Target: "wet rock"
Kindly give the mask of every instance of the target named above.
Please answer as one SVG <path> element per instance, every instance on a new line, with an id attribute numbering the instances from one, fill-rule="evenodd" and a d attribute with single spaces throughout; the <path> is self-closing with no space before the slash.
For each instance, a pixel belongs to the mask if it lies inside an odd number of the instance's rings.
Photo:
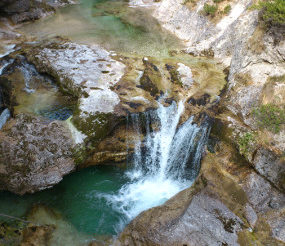
<path id="1" fill-rule="evenodd" d="M 157 86 L 161 84 L 161 75 L 157 66 L 147 60 L 144 60 L 145 68 L 145 69 L 142 76 L 140 80 L 140 83 L 143 89 L 149 92 L 150 92 L 151 96 L 154 96 L 158 94 L 159 92 L 159 90 Z"/>
<path id="2" fill-rule="evenodd" d="M 25 238 L 25 233 L 23 236 L 23 240 L 21 246 L 35 245 L 36 246 L 42 244 L 35 244 L 37 239 L 40 243 L 46 243 L 42 245 L 78 245 L 87 246 L 93 237 L 84 234 L 76 230 L 74 226 L 64 219 L 64 217 L 56 210 L 43 205 L 35 205 L 29 210 L 27 214 L 27 218 L 31 223 L 27 226 L 26 241 Z"/>
<path id="3" fill-rule="evenodd" d="M 42 226 L 30 226 L 24 229 L 23 234 L 23 238 L 20 244 L 20 246 L 43 246 L 48 245 L 48 242 L 51 236 L 51 235 L 55 229 L 55 226 L 51 225 L 44 225 Z"/>
<path id="4" fill-rule="evenodd" d="M 111 134 L 99 143 L 91 157 L 82 165 L 85 166 L 113 163 L 122 163 L 127 160 L 128 155 L 133 151 L 134 147 L 133 140 L 137 138 L 135 129 L 127 129 L 125 125 L 122 125 L 117 127 Z"/>
<path id="5" fill-rule="evenodd" d="M 32 52 L 27 54 L 28 59 L 36 66 L 39 71 L 49 74 L 55 78 L 63 90 L 72 95 L 78 97 L 78 108 L 75 112 L 73 121 L 76 126 L 80 130 L 87 135 L 96 139 L 100 139 L 108 134 L 112 129 L 114 123 L 116 123 L 115 114 L 115 107 L 119 104 L 120 100 L 117 94 L 109 88 L 115 85 L 120 79 L 124 73 L 125 65 L 111 58 L 110 53 L 97 46 L 90 47 L 85 45 L 80 45 L 68 42 L 52 42 L 41 46 L 33 48 Z"/>
<path id="6" fill-rule="evenodd" d="M 3 130 L 0 135 L 0 189 L 8 190 L 18 194 L 31 193 L 51 187 L 61 181 L 63 176 L 69 173 L 75 169 L 74 152 L 75 144 L 67 127 L 62 123 L 58 121 L 50 121 L 29 115 L 19 114 L 16 118 L 9 121 Z"/>
<path id="7" fill-rule="evenodd" d="M 36 20 L 49 14 L 55 12 L 55 8 L 69 4 L 75 3 L 74 1 L 70 0 L 52 0 L 46 1 L 32 0 L 3 0 L 5 1 L 1 1 L 0 8 L 0 12 L 1 12 L 8 17 L 15 23 L 19 23 L 27 21 Z"/>

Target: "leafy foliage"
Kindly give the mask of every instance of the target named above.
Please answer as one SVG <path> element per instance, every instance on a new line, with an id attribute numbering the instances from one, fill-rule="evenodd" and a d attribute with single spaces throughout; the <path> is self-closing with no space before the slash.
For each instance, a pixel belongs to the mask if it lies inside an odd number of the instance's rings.
<path id="1" fill-rule="evenodd" d="M 225 15 L 229 14 L 230 10 L 231 12 L 231 5 L 227 5 L 224 9 L 224 14 L 227 14 Z"/>
<path id="2" fill-rule="evenodd" d="M 255 137 L 253 133 L 249 132 L 248 132 L 243 135 L 243 136 L 239 138 L 238 143 L 240 151 L 240 152 L 242 155 L 246 155 L 250 150 L 250 148 L 251 144 L 255 142 Z"/>
<path id="3" fill-rule="evenodd" d="M 205 2 L 204 7 L 203 9 L 205 14 L 207 15 L 211 15 L 213 17 L 215 14 L 218 8 L 216 5 L 210 5 L 206 3 Z"/>
<path id="4" fill-rule="evenodd" d="M 257 121 L 257 123 L 260 127 L 265 128 L 275 133 L 279 133 L 281 125 L 285 123 L 285 109 L 279 108 L 278 106 L 270 104 L 264 104 L 266 105 L 262 105 L 253 111 L 255 117 Z"/>
<path id="5" fill-rule="evenodd" d="M 285 25 L 285 1 L 283 0 L 270 0 L 268 1 L 264 1 L 260 2 L 256 5 L 253 6 L 253 8 L 257 9 L 261 9 L 261 17 L 265 22 L 268 26 L 277 25 L 277 26 L 281 25 Z"/>

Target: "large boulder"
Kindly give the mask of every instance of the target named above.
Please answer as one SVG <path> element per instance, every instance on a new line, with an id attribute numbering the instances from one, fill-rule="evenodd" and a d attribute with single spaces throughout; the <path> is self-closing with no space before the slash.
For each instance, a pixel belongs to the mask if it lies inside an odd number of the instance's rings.
<path id="1" fill-rule="evenodd" d="M 8 190 L 18 194 L 31 193 L 51 187 L 61 181 L 63 176 L 69 173 L 75 169 L 76 163 L 81 162 L 84 157 L 81 151 L 82 144 L 84 137 L 69 121 L 64 121 L 69 117 L 72 112 L 72 98 L 66 96 L 61 93 L 51 79 L 47 76 L 39 74 L 33 65 L 28 63 L 24 56 L 18 55 L 13 58 L 6 58 L 7 63 L 0 76 L 1 92 L 1 102 L 5 112 L 9 112 L 12 117 L 6 124 L 1 113 L 1 122 L 0 151 L 0 190 Z"/>
<path id="2" fill-rule="evenodd" d="M 10 120 L 0 134 L 0 190 L 7 190 L 19 194 L 23 194 L 27 192 L 31 193 L 51 187 L 61 181 L 63 176 L 69 173 L 75 169 L 74 152 L 75 154 L 75 144 L 67 127 L 58 121 L 50 121 L 29 115 L 20 114 L 14 119 Z"/>
<path id="3" fill-rule="evenodd" d="M 78 106 L 73 117 L 73 121 L 78 128 L 85 134 L 94 139 L 98 140 L 106 136 L 116 124 L 115 110 L 120 101 L 118 95 L 110 89 L 120 80 L 124 73 L 125 65 L 111 58 L 110 53 L 97 46 L 90 47 L 85 45 L 80 45 L 69 42 L 53 42 L 34 48 L 27 53 L 28 60 L 33 63 L 40 72 L 48 74 L 55 78 L 62 90 L 73 96 L 78 97 Z"/>
<path id="4" fill-rule="evenodd" d="M 35 20 L 36 20 L 49 14 L 55 12 L 55 8 L 69 4 L 75 3 L 75 1 L 71 0 L 43 0 L 45 1 L 37 0 L 5 0 L 0 2 L 0 12 L 10 18 L 15 24 L 28 21 Z"/>

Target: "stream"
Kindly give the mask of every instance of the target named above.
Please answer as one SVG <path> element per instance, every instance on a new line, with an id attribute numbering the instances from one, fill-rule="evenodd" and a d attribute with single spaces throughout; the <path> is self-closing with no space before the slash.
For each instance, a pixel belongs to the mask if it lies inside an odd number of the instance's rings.
<path id="1" fill-rule="evenodd" d="M 26 25 L 20 30 L 30 35 L 37 37 L 37 40 L 55 37 L 59 35 L 70 39 L 75 42 L 83 44 L 98 44 L 108 50 L 113 50 L 121 54 L 125 53 L 129 55 L 132 54 L 144 56 L 169 57 L 168 51 L 184 47 L 176 37 L 160 27 L 158 21 L 151 16 L 148 10 L 137 8 L 132 8 L 128 6 L 128 2 L 121 0 L 81 0 L 81 4 L 69 6 L 63 9 L 59 9 L 55 15 L 40 20 Z"/>
<path id="2" fill-rule="evenodd" d="M 64 177 L 63 181 L 51 189 L 23 196 L 19 196 L 6 192 L 0 192 L 0 208 L 1 214 L 27 219 L 29 209 L 39 205 L 47 207 L 60 214 L 63 227 L 70 226 L 70 236 L 76 231 L 78 238 L 69 241 L 63 236 L 55 239 L 63 245 L 77 245 L 95 238 L 110 237 L 115 236 L 123 230 L 124 226 L 141 212 L 154 206 L 160 205 L 177 193 L 191 185 L 199 172 L 201 155 L 208 137 L 210 127 L 206 121 L 200 126 L 194 125 L 192 117 L 179 126 L 181 115 L 184 109 L 183 103 L 179 102 L 167 107 L 160 104 L 158 109 L 144 113 L 145 125 L 141 125 L 138 114 L 129 114 L 127 124 L 135 129 L 138 137 L 135 141 L 135 152 L 122 167 L 111 166 L 92 167 L 78 171 Z M 51 38 L 58 35 L 67 37 L 75 42 L 87 44 L 98 44 L 109 50 L 122 54 L 159 57 L 169 57 L 169 51 L 182 48 L 181 43 L 169 33 L 163 30 L 152 16 L 143 10 L 129 7 L 127 2 L 121 1 L 84 0 L 79 4 L 60 9 L 55 15 L 22 26 L 21 31 L 30 35 L 35 36 L 37 40 Z M 22 107 L 15 110 L 36 112 L 47 117 L 61 120 L 65 120 L 72 114 L 64 108 L 64 116 L 51 116 L 42 107 L 30 108 L 23 103 Z M 56 101 L 57 91 L 47 94 L 43 88 L 44 93 L 40 94 L 35 93 L 29 98 L 27 104 L 39 105 L 39 101 L 54 97 Z M 139 137 L 144 129 L 146 137 L 143 141 Z M 38 223 L 44 223 L 47 221 L 42 217 Z M 0 215 L 1 221 L 10 219 Z M 152 129 L 153 124 L 159 125 L 156 130 Z M 49 107 L 55 107 L 53 102 Z"/>

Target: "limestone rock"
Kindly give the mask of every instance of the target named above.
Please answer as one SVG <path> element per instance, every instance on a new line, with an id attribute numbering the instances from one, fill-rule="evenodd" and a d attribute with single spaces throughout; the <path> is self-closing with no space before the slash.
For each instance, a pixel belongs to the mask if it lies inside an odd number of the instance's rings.
<path id="1" fill-rule="evenodd" d="M 273 153 L 265 149 L 261 148 L 260 147 L 255 155 L 253 162 L 254 167 L 257 172 L 261 175 L 266 178 L 281 190 L 285 191 L 285 160 L 280 157 L 277 156 Z"/>
<path id="2" fill-rule="evenodd" d="M 55 78 L 63 90 L 72 95 L 78 97 L 78 108 L 74 116 L 73 121 L 78 128 L 84 133 L 98 139 L 108 134 L 111 129 L 114 122 L 114 115 L 115 108 L 120 102 L 118 95 L 109 88 L 113 86 L 120 80 L 124 73 L 125 65 L 111 58 L 110 53 L 97 46 L 90 47 L 85 45 L 80 45 L 68 42 L 51 43 L 44 46 L 34 47 L 31 53 L 27 53 L 28 60 L 34 64 L 40 72 L 48 73 Z"/>
<path id="3" fill-rule="evenodd" d="M 31 0 L 5 0 L 0 2 L 0 11 L 6 15 L 7 17 L 11 18 L 14 23 L 19 23 L 27 21 L 36 20 L 47 15 L 47 14 L 54 13 L 56 7 L 65 6 L 63 5 L 75 3 L 75 1 L 71 0 L 51 0 L 45 1 L 35 0 L 29 1 Z"/>
<path id="4" fill-rule="evenodd" d="M 51 187 L 61 181 L 63 176 L 69 173 L 75 169 L 74 154 L 73 149 L 75 146 L 69 131 L 61 122 L 57 121 L 50 122 L 46 120 L 29 115 L 20 114 L 16 118 L 9 121 L 1 133 L 0 140 L 0 151 L 1 155 L 0 162 L 0 185 L 1 189 L 5 189 L 18 194 L 31 193 Z"/>
<path id="5" fill-rule="evenodd" d="M 51 225 L 45 225 L 41 226 L 30 226 L 24 229 L 23 234 L 23 238 L 20 244 L 20 246 L 33 246 L 31 245 L 43 246 L 47 245 L 48 242 L 50 237 L 55 228 L 55 226 Z"/>

